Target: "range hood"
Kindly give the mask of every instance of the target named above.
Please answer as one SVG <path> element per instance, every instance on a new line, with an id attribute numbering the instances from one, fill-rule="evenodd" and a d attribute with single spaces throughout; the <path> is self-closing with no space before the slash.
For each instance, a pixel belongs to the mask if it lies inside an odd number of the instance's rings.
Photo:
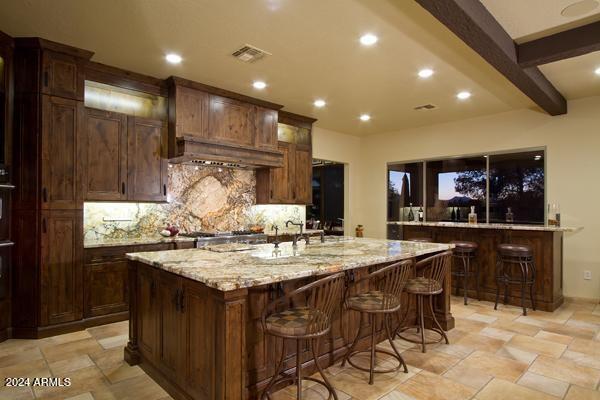
<path id="1" fill-rule="evenodd" d="M 279 167 L 283 166 L 283 153 L 277 150 L 258 148 L 223 142 L 218 142 L 210 139 L 200 138 L 193 136 L 184 136 L 176 138 L 175 148 L 176 146 L 175 156 L 170 158 L 169 162 L 175 164 L 212 165 L 233 168 L 260 168 Z"/>

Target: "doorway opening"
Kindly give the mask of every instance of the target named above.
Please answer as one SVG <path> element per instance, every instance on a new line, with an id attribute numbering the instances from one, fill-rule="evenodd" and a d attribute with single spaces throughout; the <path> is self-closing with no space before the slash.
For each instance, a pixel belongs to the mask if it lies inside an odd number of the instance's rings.
<path id="1" fill-rule="evenodd" d="M 327 235 L 344 235 L 344 191 L 345 165 L 342 163 L 319 159 L 313 159 L 312 190 L 312 205 L 306 206 L 306 220 L 308 229 L 323 229 Z"/>

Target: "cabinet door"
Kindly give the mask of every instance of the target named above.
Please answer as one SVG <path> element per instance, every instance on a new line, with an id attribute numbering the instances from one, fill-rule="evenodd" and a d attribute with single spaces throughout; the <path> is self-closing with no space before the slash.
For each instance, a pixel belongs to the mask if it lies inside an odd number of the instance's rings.
<path id="1" fill-rule="evenodd" d="M 81 149 L 78 143 L 84 112 L 83 103 L 78 101 L 42 95 L 42 163 L 41 167 L 42 173 L 42 209 L 81 209 L 83 205 L 83 197 L 81 192 L 80 159 L 79 153 Z"/>
<path id="2" fill-rule="evenodd" d="M 92 109 L 86 109 L 85 123 L 83 133 L 84 171 L 83 176 L 84 196 L 85 200 L 126 200 L 127 156 L 127 117 L 123 114 Z"/>
<path id="3" fill-rule="evenodd" d="M 194 89 L 178 86 L 176 89 L 175 111 L 176 115 L 175 119 L 176 125 L 176 136 L 179 137 L 186 135 L 203 138 L 208 137 L 207 133 L 208 121 L 208 94 Z"/>
<path id="4" fill-rule="evenodd" d="M 158 282 L 158 271 L 154 268 L 138 264 L 137 286 L 138 290 L 137 300 L 138 324 L 138 341 L 141 354 L 146 358 L 154 362 L 158 360 L 159 323 L 159 315 L 158 311 L 159 307 L 159 299 L 157 298 Z"/>
<path id="5" fill-rule="evenodd" d="M 127 260 L 109 262 L 86 264 L 84 267 L 85 271 L 84 284 L 85 293 L 84 314 L 85 317 L 91 317 L 126 311 L 128 308 L 128 277 Z"/>
<path id="6" fill-rule="evenodd" d="M 164 271 L 160 271 L 159 276 L 158 294 L 159 302 L 159 336 L 158 365 L 162 372 L 173 380 L 182 379 L 179 375 L 183 367 L 183 356 L 182 323 L 183 319 L 180 310 L 181 279 L 175 275 Z"/>
<path id="7" fill-rule="evenodd" d="M 275 110 L 258 107 L 256 109 L 256 147 L 265 149 L 276 150 L 277 148 L 277 130 L 278 112 Z"/>
<path id="8" fill-rule="evenodd" d="M 290 182 L 290 174 L 293 169 L 293 164 L 294 160 L 291 156 L 292 144 L 284 142 L 278 142 L 278 148 L 283 154 L 283 166 L 278 168 L 271 169 L 270 190 L 270 198 L 273 203 L 288 203 L 292 202 Z"/>
<path id="9" fill-rule="evenodd" d="M 215 340 L 215 330 L 213 325 L 205 322 L 217 320 L 212 302 L 212 297 L 209 289 L 194 282 L 185 282 L 183 288 L 184 294 L 183 311 L 185 327 L 183 341 L 185 345 L 184 352 L 184 372 L 185 379 L 184 386 L 194 399 L 214 399 L 213 389 L 214 389 L 212 372 L 215 364 L 214 344 Z"/>
<path id="10" fill-rule="evenodd" d="M 77 58 L 63 54 L 50 52 L 46 51 L 43 55 L 42 60 L 42 93 L 72 99 L 83 100 L 84 90 L 84 82 L 83 67 L 81 63 Z"/>
<path id="11" fill-rule="evenodd" d="M 242 102 L 232 99 L 214 95 L 210 95 L 209 100 L 209 121 L 208 130 L 209 138 L 219 141 L 246 146 L 254 146 L 255 118 L 255 107 L 250 104 Z"/>
<path id="12" fill-rule="evenodd" d="M 82 222 L 83 218 L 83 211 L 42 211 L 41 267 L 41 325 L 46 325 L 74 321 L 82 318 L 83 294 L 82 264 L 83 236 Z"/>
<path id="13" fill-rule="evenodd" d="M 294 153 L 294 178 L 292 184 L 292 195 L 295 203 L 308 205 L 312 203 L 312 158 L 310 149 L 299 146 L 295 146 Z"/>
<path id="14" fill-rule="evenodd" d="M 162 121 L 135 117 L 128 117 L 128 178 L 127 199 L 131 201 L 166 201 L 167 195 L 168 164 L 167 157 L 167 132 L 166 127 Z"/>

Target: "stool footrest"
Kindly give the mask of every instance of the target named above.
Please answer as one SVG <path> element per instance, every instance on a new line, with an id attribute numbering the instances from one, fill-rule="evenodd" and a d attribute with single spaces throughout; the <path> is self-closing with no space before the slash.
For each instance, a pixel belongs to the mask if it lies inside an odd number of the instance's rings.
<path id="1" fill-rule="evenodd" d="M 392 352 L 385 350 L 380 349 L 376 349 L 374 352 L 384 354 L 391 356 L 398 362 L 398 366 L 393 368 L 385 369 L 374 369 L 372 373 L 388 373 L 395 372 L 401 369 L 404 365 L 404 361 Z M 370 368 L 362 367 L 357 365 L 352 361 L 352 357 L 358 354 L 365 353 L 370 354 L 372 350 L 360 350 L 354 351 L 347 356 L 347 362 L 353 367 L 359 370 L 366 372 L 370 372 Z"/>
<path id="2" fill-rule="evenodd" d="M 401 333 L 405 332 L 410 329 L 420 329 L 420 325 L 414 325 L 401 328 L 397 331 L 396 335 L 402 339 L 411 343 L 420 344 L 424 343 L 420 340 L 410 338 L 402 335 Z M 440 334 L 440 338 L 436 340 L 425 341 L 424 344 L 436 344 L 440 342 L 445 339 L 445 335 L 437 328 L 425 328 L 426 330 L 436 332 L 439 336 Z"/>

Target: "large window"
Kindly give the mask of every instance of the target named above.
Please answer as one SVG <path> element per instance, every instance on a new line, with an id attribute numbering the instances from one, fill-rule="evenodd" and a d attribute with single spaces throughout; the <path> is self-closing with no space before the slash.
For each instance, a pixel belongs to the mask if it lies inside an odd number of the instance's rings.
<path id="1" fill-rule="evenodd" d="M 443 221 L 466 222 L 473 206 L 480 222 L 530 224 L 544 224 L 545 208 L 545 151 L 540 149 L 505 153 L 494 153 L 408 163 L 394 163 L 388 165 L 388 221 L 408 221 L 409 204 L 413 204 L 413 216 L 418 216 L 417 212 L 420 207 L 424 208 L 426 221 Z"/>

